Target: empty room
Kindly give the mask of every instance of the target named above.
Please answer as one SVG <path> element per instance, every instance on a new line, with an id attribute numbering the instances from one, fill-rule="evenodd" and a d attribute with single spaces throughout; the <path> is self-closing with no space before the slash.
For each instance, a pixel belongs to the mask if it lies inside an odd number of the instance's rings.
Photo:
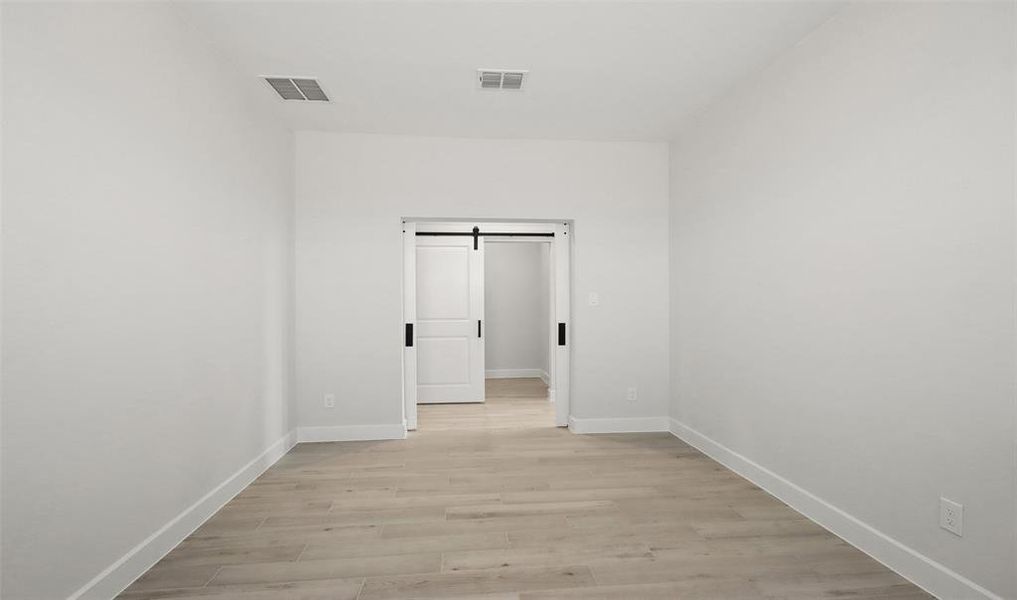
<path id="1" fill-rule="evenodd" d="M 1010 1 L 442 1 L 1 1 L 0 8 L 0 596 L 5 600 L 768 599 L 1017 600 L 1017 3 Z"/>

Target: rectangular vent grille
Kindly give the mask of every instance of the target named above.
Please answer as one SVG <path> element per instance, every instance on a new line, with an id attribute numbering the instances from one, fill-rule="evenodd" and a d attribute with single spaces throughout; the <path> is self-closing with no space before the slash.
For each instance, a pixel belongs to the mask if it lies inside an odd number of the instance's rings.
<path id="1" fill-rule="evenodd" d="M 482 88 L 497 89 L 501 88 L 502 77 L 502 73 L 490 72 L 480 72 L 480 84 Z"/>
<path id="2" fill-rule="evenodd" d="M 480 89 L 521 90 L 527 71 L 513 70 L 489 69 L 478 69 L 478 78 Z"/>
<path id="3" fill-rule="evenodd" d="M 265 79 L 272 88 L 285 100 L 310 101 L 319 101 L 328 102 L 329 99 L 315 79 L 303 78 L 265 77 Z"/>

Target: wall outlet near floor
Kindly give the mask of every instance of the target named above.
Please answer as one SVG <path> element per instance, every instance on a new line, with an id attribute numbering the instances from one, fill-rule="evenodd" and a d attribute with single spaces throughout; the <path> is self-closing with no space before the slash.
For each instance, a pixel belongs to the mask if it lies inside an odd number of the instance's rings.
<path id="1" fill-rule="evenodd" d="M 942 497 L 940 499 L 940 527 L 958 536 L 962 536 L 963 520 L 963 505 Z"/>
<path id="2" fill-rule="evenodd" d="M 325 408 L 335 408 L 335 395 L 330 393 L 329 394 L 325 394 L 323 400 L 323 404 Z"/>
<path id="3" fill-rule="evenodd" d="M 637 387 L 628 387 L 626 394 L 626 401 L 632 403 L 636 402 L 638 395 L 638 391 Z"/>

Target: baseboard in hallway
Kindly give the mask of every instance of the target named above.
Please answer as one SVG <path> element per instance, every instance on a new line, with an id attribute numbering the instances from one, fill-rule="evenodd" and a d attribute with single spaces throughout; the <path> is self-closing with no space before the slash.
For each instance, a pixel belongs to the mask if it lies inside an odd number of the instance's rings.
<path id="1" fill-rule="evenodd" d="M 493 369 L 485 371 L 485 379 L 505 379 L 528 378 L 539 378 L 546 384 L 550 385 L 550 379 L 549 375 L 545 370 L 537 368 L 523 368 L 519 369 Z"/>

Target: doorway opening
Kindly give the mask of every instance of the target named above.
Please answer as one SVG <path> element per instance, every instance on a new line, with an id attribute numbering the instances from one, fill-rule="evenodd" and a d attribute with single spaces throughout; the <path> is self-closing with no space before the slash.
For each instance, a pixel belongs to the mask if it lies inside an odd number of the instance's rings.
<path id="1" fill-rule="evenodd" d="M 553 407 L 549 400 L 551 361 L 553 342 L 550 338 L 552 317 L 551 244 L 548 238 L 508 237 L 493 237 L 488 239 L 485 247 L 484 290 L 485 320 L 488 328 L 484 343 L 487 411 L 485 425 L 491 427 L 545 427 L 554 424 Z"/>
<path id="2" fill-rule="evenodd" d="M 570 413 L 569 381 L 570 339 L 570 223 L 562 221 L 544 222 L 472 221 L 405 219 L 403 223 L 404 274 L 403 297 L 404 319 L 403 360 L 404 419 L 408 430 L 417 429 L 419 413 L 426 414 L 428 429 L 567 426 Z"/>

